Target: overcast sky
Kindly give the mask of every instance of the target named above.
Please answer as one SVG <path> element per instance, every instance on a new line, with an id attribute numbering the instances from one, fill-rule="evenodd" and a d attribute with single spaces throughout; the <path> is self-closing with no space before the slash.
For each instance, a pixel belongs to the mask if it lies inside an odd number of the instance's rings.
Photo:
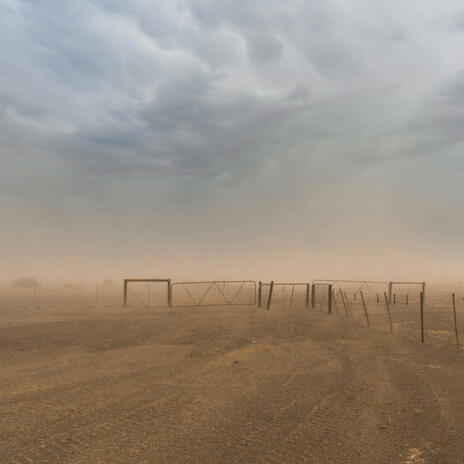
<path id="1" fill-rule="evenodd" d="M 0 147 L 1 277 L 35 276 L 173 276 L 233 278 L 448 278 L 460 280 L 464 241 L 464 4 L 457 0 L 317 0 L 62 0 L 0 0 Z"/>

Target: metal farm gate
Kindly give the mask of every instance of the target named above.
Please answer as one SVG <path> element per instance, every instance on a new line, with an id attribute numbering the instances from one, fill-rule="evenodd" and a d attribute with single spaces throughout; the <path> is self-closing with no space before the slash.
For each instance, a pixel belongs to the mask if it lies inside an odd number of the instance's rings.
<path id="1" fill-rule="evenodd" d="M 256 295 L 256 281 L 243 280 L 245 281 L 222 281 L 172 282 L 172 306 L 238 306 L 242 305 L 255 306 L 257 302 Z"/>

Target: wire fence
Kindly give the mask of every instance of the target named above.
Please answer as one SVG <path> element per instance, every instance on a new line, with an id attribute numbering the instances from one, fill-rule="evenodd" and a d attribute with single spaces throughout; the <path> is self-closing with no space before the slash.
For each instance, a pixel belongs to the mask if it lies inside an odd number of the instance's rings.
<path id="1" fill-rule="evenodd" d="M 261 284 L 261 308 L 266 309 L 281 310 L 302 309 L 327 313 L 357 321 L 367 327 L 403 336 L 421 343 L 447 347 L 461 351 L 464 335 L 464 285 L 426 285 L 422 282 L 405 283 L 398 282 L 393 285 L 388 282 L 350 281 L 312 281 L 310 290 L 309 303 L 307 305 L 309 284 L 305 283 L 284 283 L 270 282 Z"/>
<path id="2" fill-rule="evenodd" d="M 351 284 L 341 284 L 334 286 L 332 297 L 332 313 L 357 320 L 366 326 L 387 332 L 391 332 L 428 344 L 439 346 L 448 346 L 461 352 L 464 334 L 460 336 L 464 329 L 464 294 L 462 286 L 427 285 L 426 293 L 422 293 L 422 286 L 415 285 L 394 287 L 394 292 L 389 299 L 387 291 L 371 286 L 370 291 L 366 293 L 366 288 L 356 288 Z M 317 285 L 315 289 L 315 304 L 313 309 L 328 312 L 328 294 L 326 289 L 321 286 Z M 423 302 L 421 306 L 421 294 L 423 294 Z"/>
<path id="3" fill-rule="evenodd" d="M 240 281 L 216 281 L 192 281 L 174 282 L 172 285 L 172 306 L 176 307 L 183 306 L 253 306 L 257 305 L 256 294 L 257 290 L 255 281 L 246 280 Z"/>
<path id="4" fill-rule="evenodd" d="M 65 284 L 57 285 L 38 283 L 38 282 L 30 286 L 24 287 L 16 287 L 11 285 L 5 284 L 0 285 L 0 309 L 29 309 L 52 308 L 68 308 L 79 307 L 84 308 L 107 307 L 117 307 L 121 306 L 121 288 L 115 284 L 105 284 L 102 282 L 97 282 L 93 285 L 75 285 Z"/>
<path id="5" fill-rule="evenodd" d="M 461 349 L 464 338 L 464 284 L 449 285 L 427 284 L 421 312 L 421 284 L 393 285 L 393 293 L 388 295 L 388 285 L 384 282 L 319 281 L 315 282 L 273 282 L 271 310 L 302 310 L 328 312 L 330 308 L 333 315 L 356 320 L 371 328 L 396 334 L 428 344 L 439 346 L 448 346 L 453 349 Z M 72 312 L 75 308 L 122 308 L 122 286 L 118 283 L 101 280 L 92 285 L 65 284 L 53 285 L 34 281 L 23 285 L 0 282 L 0 311 L 38 310 L 46 308 Z M 172 283 L 172 306 L 235 306 L 246 305 L 267 308 L 271 286 L 270 282 L 240 281 L 185 282 Z M 153 282 L 133 282 L 127 290 L 131 308 L 166 308 L 166 284 Z"/>
<path id="6" fill-rule="evenodd" d="M 310 298 L 310 283 L 296 282 L 273 282 L 272 289 L 272 304 L 274 307 L 285 308 L 289 309 L 294 308 L 306 308 L 309 306 Z M 258 306 L 263 307 L 267 307 L 269 300 L 269 296 L 271 288 L 271 283 L 259 282 L 258 285 Z"/>

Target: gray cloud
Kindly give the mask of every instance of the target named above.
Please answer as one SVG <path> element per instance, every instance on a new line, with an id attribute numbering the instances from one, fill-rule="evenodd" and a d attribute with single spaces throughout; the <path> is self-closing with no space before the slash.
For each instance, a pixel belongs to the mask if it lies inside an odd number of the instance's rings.
<path id="1" fill-rule="evenodd" d="M 258 65 L 273 62 L 282 55 L 284 47 L 281 41 L 271 36 L 255 35 L 250 35 L 247 40 L 248 44 L 248 50 L 250 61 Z"/>
<path id="2" fill-rule="evenodd" d="M 370 237 L 396 232 L 399 247 L 408 248 L 415 229 L 431 231 L 424 239 L 446 233 L 450 240 L 456 225 L 448 214 L 439 215 L 443 204 L 455 204 L 460 182 L 453 174 L 462 139 L 464 84 L 462 65 L 462 8 L 458 0 L 374 3 L 362 0 L 349 3 L 263 0 L 241 2 L 233 0 L 127 1 L 92 0 L 51 3 L 45 0 L 0 0 L 0 40 L 7 45 L 0 53 L 0 199 L 13 223 L 23 221 L 33 208 L 46 236 L 48 217 L 65 218 L 71 230 L 76 218 L 103 214 L 99 227 L 105 232 L 132 208 L 143 217 L 152 214 L 164 217 L 162 227 L 153 219 L 159 237 L 170 236 L 187 225 L 199 236 L 211 234 L 217 240 L 232 229 L 238 238 L 261 233 L 265 242 L 277 246 L 277 239 L 261 230 L 263 221 L 271 220 L 277 234 L 304 248 L 310 257 L 336 246 L 355 247 L 368 216 L 378 218 L 370 227 Z M 429 218 L 416 213 L 414 223 L 408 222 L 408 204 L 416 207 L 415 194 L 429 197 L 439 225 L 431 228 Z M 442 185 L 431 185 L 410 174 L 422 169 L 441 174 Z M 250 227 L 247 233 L 233 221 L 241 216 Z M 355 206 L 366 197 L 370 198 L 361 211 Z M 334 232 L 342 221 L 348 233 Z M 134 226 L 147 221 L 133 216 Z M 309 242 L 319 243 L 320 249 L 310 248 Z M 225 204 L 232 213 L 222 213 Z"/>

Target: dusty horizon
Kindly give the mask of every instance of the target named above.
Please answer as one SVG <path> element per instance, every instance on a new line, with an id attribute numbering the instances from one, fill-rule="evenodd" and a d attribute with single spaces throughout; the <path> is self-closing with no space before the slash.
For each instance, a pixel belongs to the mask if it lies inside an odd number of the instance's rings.
<path id="1" fill-rule="evenodd" d="M 220 464 L 413 464 L 464 464 L 464 271 L 462 264 L 464 253 L 464 5 L 462 0 L 241 0 L 0 0 L 0 205 L 0 463 L 69 464 Z M 122 282 L 126 279 L 172 279 L 160 282 Z"/>
<path id="2" fill-rule="evenodd" d="M 247 3 L 188 0 L 178 3 L 160 1 L 155 11 L 147 1 L 123 2 L 87 1 L 51 8 L 44 2 L 0 0 L 0 35 L 10 46 L 1 51 L 0 138 L 1 281 L 27 275 L 40 279 L 89 280 L 130 276 L 169 276 L 198 279 L 272 278 L 295 279 L 322 277 L 386 280 L 395 279 L 461 281 L 464 217 L 460 203 L 464 192 L 462 177 L 464 70 L 460 58 L 464 50 L 464 11 L 459 1 L 374 4 L 370 2 L 253 2 Z"/>

